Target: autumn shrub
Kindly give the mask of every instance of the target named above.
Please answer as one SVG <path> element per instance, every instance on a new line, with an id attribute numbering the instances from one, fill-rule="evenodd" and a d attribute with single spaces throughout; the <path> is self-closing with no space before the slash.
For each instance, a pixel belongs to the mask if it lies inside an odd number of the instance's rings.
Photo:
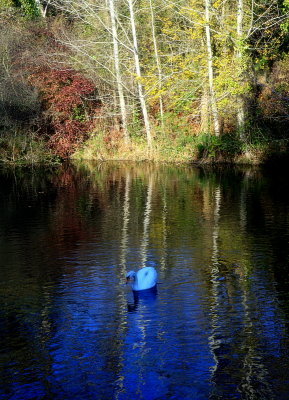
<path id="1" fill-rule="evenodd" d="M 80 73 L 71 69 L 52 69 L 48 67 L 40 67 L 30 75 L 29 80 L 31 84 L 38 89 L 43 111 L 43 127 L 45 127 L 45 133 L 49 136 L 48 143 L 49 147 L 58 155 L 62 158 L 66 158 L 76 150 L 77 146 L 85 140 L 95 124 L 93 117 L 100 109 L 100 102 L 96 98 L 96 88 L 94 84 Z"/>

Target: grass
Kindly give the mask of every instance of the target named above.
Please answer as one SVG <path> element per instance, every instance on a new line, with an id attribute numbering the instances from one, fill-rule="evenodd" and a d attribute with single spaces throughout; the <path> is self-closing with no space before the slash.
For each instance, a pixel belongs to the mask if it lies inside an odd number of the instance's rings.
<path id="1" fill-rule="evenodd" d="M 105 134 L 99 134 L 91 137 L 72 157 L 72 159 L 79 160 L 95 160 L 100 161 L 104 160 L 141 161 L 168 162 L 190 162 L 194 158 L 192 141 L 191 139 L 187 141 L 184 139 L 179 137 L 175 139 L 163 136 L 159 136 L 154 139 L 152 149 L 148 149 L 146 141 L 143 137 L 139 136 L 132 137 L 130 144 L 126 145 L 121 139 L 116 142 L 112 145 L 111 142 L 107 143 Z"/>

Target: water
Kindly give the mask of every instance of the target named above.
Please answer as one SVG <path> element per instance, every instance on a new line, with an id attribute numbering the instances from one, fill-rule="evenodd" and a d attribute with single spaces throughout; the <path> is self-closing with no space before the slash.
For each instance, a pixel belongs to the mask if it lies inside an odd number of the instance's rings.
<path id="1" fill-rule="evenodd" d="M 0 399 L 18 400 L 35 399 L 119 400 L 216 399 L 289 399 L 289 279 L 288 270 L 289 248 L 289 194 L 287 177 L 278 172 L 249 168 L 154 167 L 147 164 L 109 164 L 74 166 L 64 165 L 57 169 L 2 170 L 0 174 L 0 261 L 1 271 L 0 294 Z M 154 265 L 159 272 L 158 292 L 136 298 L 125 284 L 125 272 L 144 265 Z"/>

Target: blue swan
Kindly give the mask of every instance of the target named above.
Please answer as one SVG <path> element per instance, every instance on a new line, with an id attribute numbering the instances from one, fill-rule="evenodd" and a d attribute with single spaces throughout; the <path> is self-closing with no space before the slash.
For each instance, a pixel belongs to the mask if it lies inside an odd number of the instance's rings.
<path id="1" fill-rule="evenodd" d="M 152 267 L 144 267 L 137 271 L 138 272 L 133 271 L 129 271 L 126 276 L 126 283 L 130 282 L 133 291 L 138 291 L 150 289 L 156 287 L 157 283 L 157 271 Z"/>

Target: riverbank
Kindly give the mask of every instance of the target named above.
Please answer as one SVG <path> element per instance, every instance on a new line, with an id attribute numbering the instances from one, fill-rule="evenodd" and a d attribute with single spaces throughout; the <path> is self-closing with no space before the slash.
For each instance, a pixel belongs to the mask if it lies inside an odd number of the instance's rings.
<path id="1" fill-rule="evenodd" d="M 282 158 L 289 153 L 287 140 L 275 140 L 263 139 L 253 143 L 249 141 L 243 144 L 236 135 L 227 134 L 219 137 L 209 135 L 173 137 L 159 136 L 154 142 L 153 149 L 148 149 L 147 145 L 144 139 L 139 137 L 131 141 L 130 145 L 126 145 L 121 141 L 117 140 L 113 141 L 106 141 L 102 135 L 95 135 L 85 142 L 71 157 L 72 160 L 83 161 L 81 160 L 104 161 L 147 161 L 165 163 L 224 163 L 258 165 L 266 163 L 270 159 Z"/>
<path id="2" fill-rule="evenodd" d="M 218 137 L 210 135 L 190 136 L 170 136 L 160 135 L 154 140 L 152 149 L 148 149 L 145 139 L 141 136 L 135 136 L 127 146 L 122 139 L 106 135 L 95 134 L 77 148 L 77 150 L 67 159 L 79 162 L 88 160 L 95 161 L 148 161 L 158 163 L 201 163 L 223 163 L 257 165 L 261 165 L 272 159 L 285 158 L 289 153 L 288 149 L 289 144 L 287 139 L 272 140 L 263 138 L 257 142 L 253 143 L 249 140 L 245 143 L 240 142 L 236 135 L 228 134 Z M 1 162 L 5 164 L 20 165 L 43 164 L 49 165 L 63 162 L 61 158 L 53 153 L 43 138 L 35 134 L 17 131 L 1 135 L 0 142 Z"/>

